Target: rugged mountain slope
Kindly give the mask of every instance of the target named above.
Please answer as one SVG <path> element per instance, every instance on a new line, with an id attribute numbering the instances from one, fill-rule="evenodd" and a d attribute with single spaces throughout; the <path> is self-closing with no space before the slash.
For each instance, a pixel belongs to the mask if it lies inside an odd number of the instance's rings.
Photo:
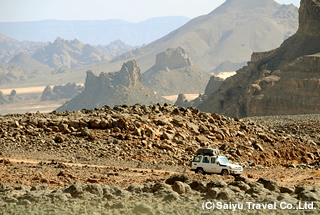
<path id="1" fill-rule="evenodd" d="M 278 46 L 289 36 L 296 32 L 298 25 L 298 9 L 292 5 L 281 5 L 272 0 L 229 0 L 207 15 L 201 16 L 192 20 L 180 28 L 174 31 L 162 38 L 140 49 L 134 53 L 125 54 L 117 59 L 122 61 L 133 57 L 142 66 L 142 70 L 150 68 L 154 61 L 156 54 L 164 51 L 168 48 L 182 47 L 189 53 L 195 64 L 199 65 L 206 71 L 212 71 L 221 64 L 226 66 L 220 66 L 220 70 L 215 72 L 223 71 L 225 67 L 228 71 L 238 69 L 240 65 L 250 60 L 250 56 L 253 51 L 264 51 L 272 49 Z"/>
<path id="2" fill-rule="evenodd" d="M 194 65 L 192 61 L 186 52 L 181 48 L 177 48 L 175 49 L 168 49 L 164 52 L 160 53 L 156 56 L 156 60 L 155 65 L 143 74 L 144 80 L 144 84 L 161 95 L 175 95 L 181 93 L 203 93 L 205 87 L 210 77 L 210 75 L 202 70 L 196 65 Z"/>
<path id="3" fill-rule="evenodd" d="M 87 21 L 71 21 L 49 20 L 30 22 L 8 22 L 0 23 L 0 33 L 7 35 L 18 40 L 43 41 L 43 42 L 54 41 L 57 37 L 61 37 L 71 41 L 75 38 L 86 43 L 94 45 L 105 45 L 111 42 L 119 39 L 130 45 L 141 45 L 149 43 L 159 38 L 176 29 L 190 20 L 186 17 L 160 17 L 158 18 L 153 18 L 137 23 L 132 23 L 120 20 Z"/>
<path id="4" fill-rule="evenodd" d="M 7 63 L 16 55 L 20 53 L 25 53 L 29 55 L 33 54 L 36 50 L 46 45 L 44 43 L 25 41 L 18 41 L 4 35 L 0 34 L 0 62 Z"/>
<path id="5" fill-rule="evenodd" d="M 24 53 L 19 53 L 12 59 L 11 59 L 9 63 L 0 63 L 0 84 L 4 84 L 24 82 L 25 81 L 36 77 L 39 75 L 49 75 L 52 69 L 51 69 L 46 65 L 44 65 L 34 59 L 28 55 Z"/>
<path id="6" fill-rule="evenodd" d="M 137 103 L 144 104 L 149 104 L 161 102 L 165 102 L 165 100 L 160 97 L 155 95 L 150 89 L 145 87 L 142 83 L 142 76 L 140 70 L 135 61 L 129 61 L 124 63 L 120 71 L 115 73 L 101 73 L 98 78 L 90 71 L 87 72 L 87 76 L 85 84 L 85 88 L 83 92 L 79 95 L 57 109 L 58 111 L 73 110 L 80 110 L 84 108 L 89 109 L 97 108 L 101 107 L 105 105 L 112 106 L 123 104 L 132 105 Z"/>
<path id="7" fill-rule="evenodd" d="M 199 108 L 204 111 L 220 113 L 230 116 L 236 116 L 243 117 L 247 116 L 266 115 L 300 114 L 309 113 L 320 113 L 320 63 L 320 2 L 316 0 L 302 0 L 299 12 L 299 28 L 296 34 L 288 39 L 278 48 L 269 52 L 259 53 L 254 53 L 247 67 L 239 70 L 236 75 L 226 80 L 219 89 L 212 94 Z"/>
<path id="8" fill-rule="evenodd" d="M 116 57 L 133 49 L 135 47 L 126 44 L 120 40 L 116 40 L 109 43 L 109 44 L 105 46 L 100 46 L 102 45 L 97 46 L 97 48 L 105 52 L 112 58 Z"/>
<path id="9" fill-rule="evenodd" d="M 71 41 L 62 39 L 63 38 L 57 38 L 54 43 L 50 43 L 45 47 L 36 51 L 32 56 L 34 58 L 40 62 L 49 66 L 53 68 L 59 68 L 64 67 L 69 69 L 73 69 L 81 67 L 87 65 L 110 59 L 108 55 L 104 52 L 92 46 L 87 44 L 83 44 L 83 43 L 76 39 Z"/>

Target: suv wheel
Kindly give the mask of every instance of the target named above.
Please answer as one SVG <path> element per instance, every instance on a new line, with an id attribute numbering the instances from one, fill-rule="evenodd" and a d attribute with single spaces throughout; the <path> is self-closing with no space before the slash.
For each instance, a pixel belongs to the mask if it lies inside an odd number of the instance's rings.
<path id="1" fill-rule="evenodd" d="M 196 171 L 196 173 L 203 174 L 205 174 L 205 170 L 204 172 L 203 168 L 197 168 Z"/>
<path id="2" fill-rule="evenodd" d="M 229 173 L 228 170 L 224 169 L 225 170 L 222 170 L 221 174 L 222 176 L 226 176 L 230 174 Z"/>

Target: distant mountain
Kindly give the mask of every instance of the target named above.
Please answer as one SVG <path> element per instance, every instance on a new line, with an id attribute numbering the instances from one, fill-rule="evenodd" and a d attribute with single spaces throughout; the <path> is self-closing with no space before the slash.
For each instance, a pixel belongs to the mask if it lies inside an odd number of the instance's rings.
<path id="1" fill-rule="evenodd" d="M 0 63 L 0 84 L 15 83 L 23 82 L 29 79 L 35 78 L 36 77 L 40 75 L 50 75 L 52 69 L 50 68 L 46 65 L 42 64 L 34 59 L 28 55 L 24 53 L 19 53 L 12 59 L 7 63 Z"/>
<path id="2" fill-rule="evenodd" d="M 105 46 L 100 46 L 102 45 L 97 46 L 97 48 L 105 52 L 112 58 L 116 57 L 133 49 L 135 47 L 126 44 L 122 41 L 120 40 L 117 40 L 110 42 L 110 44 Z"/>
<path id="3" fill-rule="evenodd" d="M 146 87 L 142 83 L 142 75 L 135 61 L 129 61 L 124 63 L 120 71 L 113 73 L 102 73 L 98 76 L 94 75 L 91 71 L 87 71 L 87 75 L 85 84 L 85 88 L 82 93 L 77 96 L 56 110 L 58 111 L 75 110 L 99 108 L 105 105 L 112 106 L 126 104 L 126 105 L 143 104 L 163 103 L 167 101 L 161 97 L 154 94 L 153 91 Z"/>
<path id="4" fill-rule="evenodd" d="M 157 54 L 164 51 L 169 48 L 181 47 L 188 53 L 195 63 L 208 72 L 214 71 L 217 72 L 235 70 L 244 65 L 250 58 L 252 52 L 270 50 L 280 45 L 283 41 L 296 32 L 298 25 L 298 9 L 293 5 L 281 5 L 272 0 L 228 0 L 210 13 L 193 19 L 183 26 L 163 37 L 133 52 L 127 53 L 115 59 L 121 62 L 128 59 L 136 59 L 143 71 L 151 67 Z"/>
<path id="5" fill-rule="evenodd" d="M 0 34 L 0 62 L 7 63 L 16 55 L 22 52 L 23 53 L 27 53 L 25 54 L 31 55 L 38 49 L 46 45 L 45 44 L 45 43 L 34 42 L 28 41 L 18 41 L 4 35 Z"/>
<path id="6" fill-rule="evenodd" d="M 184 49 L 180 48 L 174 49 L 168 49 L 164 52 L 158 54 L 156 57 L 155 65 L 143 74 L 144 80 L 144 84 L 148 87 L 156 92 L 157 94 L 165 96 L 172 95 L 176 95 L 182 93 L 187 93 L 192 94 L 203 93 L 206 85 L 208 82 L 210 77 L 209 73 L 205 72 L 198 66 L 194 64 Z"/>
<path id="7" fill-rule="evenodd" d="M 149 43 L 161 37 L 183 25 L 191 19 L 185 17 L 173 16 L 171 17 L 163 17 L 153 18 L 137 23 L 132 23 L 120 20 L 90 21 L 68 21 L 48 20 L 29 22 L 8 22 L 0 23 L 0 33 L 19 40 L 25 40 L 45 42 L 54 41 L 58 36 L 67 40 L 76 39 L 92 45 L 106 45 L 115 40 L 120 40 L 127 44 L 138 46 Z"/>
<path id="8" fill-rule="evenodd" d="M 100 62 L 110 60 L 110 57 L 103 51 L 95 47 L 88 44 L 84 44 L 77 39 L 71 40 L 65 40 L 61 38 L 57 38 L 52 44 L 51 42 L 46 46 L 38 50 L 31 56 L 40 62 L 49 66 L 52 68 L 62 68 L 73 69 Z"/>
<path id="9" fill-rule="evenodd" d="M 33 73 L 44 72 L 48 72 L 52 70 L 50 67 L 39 62 L 30 56 L 24 53 L 19 53 L 12 59 L 9 62 L 10 65 L 15 65 L 20 67 L 27 73 Z"/>
<path id="10" fill-rule="evenodd" d="M 209 98 L 198 107 L 203 111 L 222 114 L 232 117 L 242 117 L 268 115 L 320 114 L 320 32 L 320 0 L 301 0 L 301 5 L 299 11 L 299 29 L 295 34 L 282 43 L 280 47 L 267 52 L 254 53 L 251 60 L 247 66 L 237 71 L 237 74 L 225 80 L 221 86 L 209 96 Z"/>

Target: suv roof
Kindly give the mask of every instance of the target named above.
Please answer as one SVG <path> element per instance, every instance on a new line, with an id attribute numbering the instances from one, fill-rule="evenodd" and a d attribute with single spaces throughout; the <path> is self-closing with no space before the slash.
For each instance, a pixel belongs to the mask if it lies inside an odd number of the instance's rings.
<path id="1" fill-rule="evenodd" d="M 210 155 L 208 156 L 220 155 L 220 151 L 219 149 L 207 148 L 202 148 L 198 149 L 196 154 L 199 155 Z"/>

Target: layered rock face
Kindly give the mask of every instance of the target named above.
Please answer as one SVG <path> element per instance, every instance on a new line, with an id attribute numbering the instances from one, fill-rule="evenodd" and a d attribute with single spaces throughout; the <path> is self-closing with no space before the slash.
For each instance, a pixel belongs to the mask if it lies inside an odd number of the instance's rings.
<path id="1" fill-rule="evenodd" d="M 234 117 L 241 117 L 263 115 L 305 114 L 310 113 L 320 113 L 320 53 L 320 2 L 316 0 L 302 0 L 299 12 L 299 28 L 296 34 L 288 39 L 277 49 L 263 53 L 254 53 L 251 60 L 246 67 L 239 70 L 236 75 L 226 80 L 217 91 L 214 92 L 199 108 L 204 111 L 219 113 Z"/>
<path id="2" fill-rule="evenodd" d="M 160 97 L 155 95 L 150 89 L 146 87 L 141 83 L 142 77 L 140 69 L 137 65 L 136 61 L 129 61 L 124 63 L 120 71 L 115 73 L 102 73 L 98 76 L 94 75 L 92 71 L 88 71 L 84 91 L 76 97 L 57 109 L 58 111 L 73 110 L 79 110 L 84 108 L 89 109 L 97 108 L 101 107 L 105 105 L 112 106 L 123 104 L 132 105 L 137 103 L 144 104 L 149 104 L 161 102 L 167 102 Z"/>
<path id="3" fill-rule="evenodd" d="M 154 66 L 144 73 L 144 82 L 146 86 L 147 86 L 161 95 L 175 95 L 181 93 L 203 93 L 205 85 L 206 85 L 209 79 L 210 75 L 199 68 L 198 66 L 194 65 L 191 59 L 185 51 L 185 50 L 179 47 L 175 49 L 168 49 L 164 52 L 159 53 L 156 57 L 156 61 Z"/>

